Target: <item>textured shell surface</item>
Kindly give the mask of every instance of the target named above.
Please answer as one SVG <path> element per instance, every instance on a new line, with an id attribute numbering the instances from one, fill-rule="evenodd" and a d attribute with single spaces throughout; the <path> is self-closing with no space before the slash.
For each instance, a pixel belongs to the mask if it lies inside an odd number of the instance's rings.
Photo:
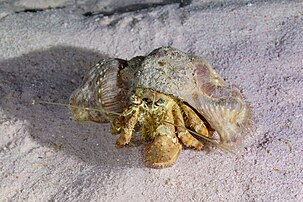
<path id="1" fill-rule="evenodd" d="M 174 48 L 164 47 L 165 48 L 160 48 L 153 51 L 143 60 L 140 66 L 134 66 L 130 65 L 131 68 L 136 69 L 134 73 L 134 77 L 132 85 L 132 88 L 142 87 L 143 88 L 149 88 L 157 91 L 163 93 L 173 95 L 180 98 L 184 98 L 189 95 L 194 91 L 197 86 L 197 82 L 193 75 L 195 74 L 195 69 L 191 61 L 191 58 L 186 54 Z"/>
<path id="2" fill-rule="evenodd" d="M 252 127 L 252 113 L 249 104 L 247 103 L 237 87 L 227 84 L 213 69 L 206 60 L 197 56 L 190 56 L 180 50 L 170 47 L 162 47 L 153 51 L 143 59 L 141 65 L 129 65 L 130 68 L 126 71 L 133 71 L 133 76 L 132 83 L 129 89 L 144 88 L 152 89 L 159 92 L 174 96 L 187 103 L 204 117 L 210 125 L 219 135 L 221 144 L 227 144 L 235 147 L 248 132 L 249 134 Z"/>

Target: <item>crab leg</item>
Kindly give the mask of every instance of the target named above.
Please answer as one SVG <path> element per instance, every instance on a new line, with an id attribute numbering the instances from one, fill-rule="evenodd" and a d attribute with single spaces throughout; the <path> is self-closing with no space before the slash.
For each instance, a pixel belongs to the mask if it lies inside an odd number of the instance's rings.
<path id="1" fill-rule="evenodd" d="M 198 133 L 204 136 L 209 137 L 209 132 L 207 128 L 203 122 L 193 110 L 188 106 L 182 103 L 180 103 L 181 107 L 185 114 L 188 119 L 189 123 L 190 123 L 190 127 L 192 128 Z"/>
<path id="2" fill-rule="evenodd" d="M 180 140 L 188 147 L 193 147 L 198 150 L 201 150 L 203 146 L 203 144 L 198 140 L 191 135 L 186 128 L 184 122 L 182 114 L 180 108 L 176 103 L 173 108 L 174 118 L 175 118 L 174 122 L 176 126 L 177 130 L 177 134 Z"/>
<path id="3" fill-rule="evenodd" d="M 180 153 L 182 149 L 182 145 L 179 143 L 178 139 L 175 134 L 175 129 L 174 125 L 170 124 L 168 124 L 174 122 L 174 116 L 173 118 L 172 110 L 168 110 L 165 115 L 164 117 L 164 121 L 158 126 L 155 132 L 155 137 L 152 142 L 151 144 L 147 145 L 145 153 L 146 157 L 146 163 L 150 166 L 156 168 L 166 167 L 168 166 L 172 166 L 179 156 Z"/>
<path id="4" fill-rule="evenodd" d="M 129 143 L 131 139 L 134 128 L 138 120 L 139 110 L 138 108 L 135 109 L 131 108 L 131 109 L 126 111 L 126 113 L 122 113 L 127 115 L 130 114 L 131 114 L 129 118 L 124 122 L 126 123 L 122 125 L 126 126 L 119 129 L 120 125 L 119 123 L 117 127 L 115 124 L 116 123 L 114 120 L 112 127 L 112 131 L 116 130 L 120 135 L 120 136 L 116 142 L 116 147 L 120 148 Z"/>

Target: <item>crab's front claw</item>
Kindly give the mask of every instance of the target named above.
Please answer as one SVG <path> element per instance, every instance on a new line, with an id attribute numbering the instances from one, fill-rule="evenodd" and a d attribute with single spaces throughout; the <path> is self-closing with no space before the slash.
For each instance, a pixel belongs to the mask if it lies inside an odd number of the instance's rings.
<path id="1" fill-rule="evenodd" d="M 112 121 L 111 132 L 113 135 L 117 135 L 119 134 L 120 136 L 116 142 L 116 147 L 119 148 L 120 148 L 128 144 L 131 140 L 133 131 L 138 119 L 139 110 L 137 108 L 133 109 L 134 108 L 131 108 L 124 113 L 126 114 L 130 114 L 130 116 L 125 116 L 127 117 L 122 116 L 118 117 L 114 120 Z"/>
<path id="2" fill-rule="evenodd" d="M 151 167 L 156 168 L 168 167 L 174 164 L 176 160 L 177 160 L 182 149 L 182 145 L 179 143 L 178 139 L 174 136 L 167 135 L 167 133 L 161 134 L 161 133 L 155 137 L 151 144 L 147 145 L 146 148 L 145 153 L 145 157 L 147 165 Z"/>
<path id="3" fill-rule="evenodd" d="M 130 141 L 132 137 L 132 131 L 130 131 L 126 128 L 122 128 L 121 130 L 122 130 L 120 134 L 120 136 L 117 140 L 116 142 L 116 146 L 117 148 L 121 148 L 128 144 Z"/>
<path id="4" fill-rule="evenodd" d="M 121 134 L 121 129 L 125 123 L 124 118 L 123 116 L 119 116 L 121 117 L 116 117 L 111 123 L 110 133 L 113 135 L 117 135 Z"/>

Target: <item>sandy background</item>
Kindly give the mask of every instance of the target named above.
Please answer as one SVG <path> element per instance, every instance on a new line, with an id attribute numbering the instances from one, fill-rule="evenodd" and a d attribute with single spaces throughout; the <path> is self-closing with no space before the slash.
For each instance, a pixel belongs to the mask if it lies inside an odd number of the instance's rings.
<path id="1" fill-rule="evenodd" d="M 229 1 L 223 5 L 221 1 L 192 1 L 189 5 L 181 7 L 176 3 L 110 15 L 96 15 L 86 16 L 68 9 L 43 9 L 37 12 L 3 12 L 9 10 L 9 4 L 3 7 L 0 22 L 0 201 L 284 201 L 303 201 L 303 102 L 303 4 L 299 1 Z M 183 150 L 178 161 L 173 167 L 164 169 L 147 169 L 143 163 L 141 154 L 143 146 L 132 145 L 119 150 L 114 147 L 116 137 L 109 134 L 109 124 L 78 123 L 73 120 L 67 108 L 55 106 L 31 105 L 32 99 L 40 99 L 66 103 L 72 91 L 77 88 L 86 70 L 100 59 L 106 57 L 117 57 L 126 59 L 148 53 L 159 46 L 173 46 L 187 52 L 205 57 L 228 82 L 239 86 L 243 89 L 243 93 L 252 104 L 255 113 L 257 129 L 253 138 L 248 138 L 238 156 L 217 150 L 209 152 L 201 151 Z"/>

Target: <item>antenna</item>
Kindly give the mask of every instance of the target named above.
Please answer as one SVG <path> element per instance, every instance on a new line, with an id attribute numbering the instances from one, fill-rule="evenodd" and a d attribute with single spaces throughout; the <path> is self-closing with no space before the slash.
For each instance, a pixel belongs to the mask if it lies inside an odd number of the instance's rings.
<path id="1" fill-rule="evenodd" d="M 33 105 L 38 104 L 43 104 L 54 105 L 67 107 L 81 109 L 89 110 L 93 111 L 97 111 L 103 113 L 117 115 L 123 115 L 123 114 L 111 111 L 103 110 L 105 109 L 100 109 L 85 107 L 75 105 L 60 103 L 47 101 L 39 100 L 33 100 L 32 103 Z"/>

